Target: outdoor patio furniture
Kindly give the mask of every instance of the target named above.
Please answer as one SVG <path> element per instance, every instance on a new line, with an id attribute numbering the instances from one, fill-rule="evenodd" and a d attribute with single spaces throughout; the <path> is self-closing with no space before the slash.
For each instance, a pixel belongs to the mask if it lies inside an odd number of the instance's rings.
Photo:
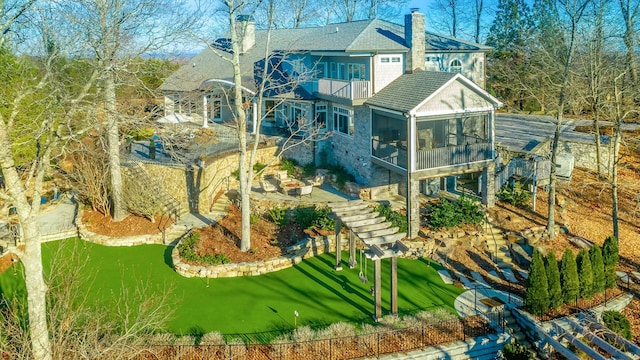
<path id="1" fill-rule="evenodd" d="M 321 186 L 324 182 L 325 176 L 323 175 L 317 175 L 313 178 L 311 178 L 306 182 L 310 185 L 315 186 Z"/>
<path id="2" fill-rule="evenodd" d="M 269 181 L 267 180 L 260 180 L 260 185 L 264 193 L 276 192 L 278 190 L 276 186 Z"/>
<path id="3" fill-rule="evenodd" d="M 281 171 L 277 171 L 276 176 L 277 182 L 278 180 L 278 185 L 282 187 L 283 184 L 287 183 L 292 181 L 292 179 L 288 177 L 288 172 L 285 170 L 279 170 Z"/>
<path id="4" fill-rule="evenodd" d="M 307 185 L 297 188 L 297 190 L 298 196 L 301 197 L 306 195 L 310 197 L 313 190 L 313 185 Z"/>

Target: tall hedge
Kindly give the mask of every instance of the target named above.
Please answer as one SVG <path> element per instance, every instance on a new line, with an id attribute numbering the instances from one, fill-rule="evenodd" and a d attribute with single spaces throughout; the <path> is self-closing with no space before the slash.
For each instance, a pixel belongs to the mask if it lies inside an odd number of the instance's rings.
<path id="1" fill-rule="evenodd" d="M 618 248 L 617 239 L 613 236 L 609 236 L 604 242 L 602 250 L 605 274 L 605 282 L 607 288 L 615 288 L 617 280 L 617 276 L 615 272 L 616 266 L 619 260 Z"/>
<path id="2" fill-rule="evenodd" d="M 548 283 L 549 298 L 550 302 L 550 307 L 554 309 L 558 309 L 564 303 L 562 291 L 560 281 L 560 275 L 557 260 L 553 251 L 554 250 L 550 250 L 545 259 L 545 267 Z"/>
<path id="3" fill-rule="evenodd" d="M 596 244 L 594 244 L 589 251 L 592 269 L 593 269 L 593 290 L 595 294 L 603 292 L 605 288 L 605 275 L 603 259 L 601 248 Z"/>
<path id="4" fill-rule="evenodd" d="M 565 303 L 571 303 L 577 301 L 580 292 L 577 268 L 575 258 L 573 253 L 568 247 L 565 251 L 561 260 L 560 275 L 561 285 L 563 293 L 563 298 Z"/>
<path id="5" fill-rule="evenodd" d="M 545 269 L 543 257 L 537 249 L 535 249 L 532 258 L 532 260 L 529 271 L 529 276 L 527 280 L 524 304 L 526 310 L 534 314 L 542 314 L 549 309 L 549 301 L 548 282 Z"/>
<path id="6" fill-rule="evenodd" d="M 583 298 L 588 299 L 592 298 L 594 293 L 593 288 L 593 272 L 589 254 L 587 249 L 582 249 L 578 254 L 576 260 L 577 265 L 578 269 L 580 289 L 580 296 Z"/>

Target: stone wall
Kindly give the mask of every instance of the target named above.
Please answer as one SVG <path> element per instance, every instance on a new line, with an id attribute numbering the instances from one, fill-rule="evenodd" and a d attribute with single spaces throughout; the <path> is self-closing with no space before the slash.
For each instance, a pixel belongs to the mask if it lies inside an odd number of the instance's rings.
<path id="1" fill-rule="evenodd" d="M 205 159 L 203 168 L 196 165 L 191 165 L 184 167 L 174 167 L 156 164 L 143 164 L 145 170 L 162 184 L 168 192 L 180 202 L 183 209 L 195 213 L 208 213 L 213 205 L 213 201 L 219 189 L 226 189 L 227 184 L 237 184 L 237 180 L 230 174 L 238 168 L 238 155 L 236 151 L 221 157 Z M 256 162 L 267 164 L 272 163 L 278 152 L 278 147 L 273 146 L 259 149 L 256 155 Z"/>
<path id="2" fill-rule="evenodd" d="M 78 230 L 78 234 L 81 239 L 98 244 L 109 246 L 132 246 L 148 244 L 163 244 L 164 237 L 162 233 L 152 234 L 135 235 L 129 236 L 115 237 L 97 234 L 89 231 L 82 221 L 82 209 L 79 209 L 75 220 L 75 224 Z"/>
<path id="3" fill-rule="evenodd" d="M 348 136 L 334 132 L 332 136 L 332 144 L 329 150 L 332 156 L 330 156 L 332 162 L 341 165 L 351 174 L 355 177 L 356 182 L 366 185 L 370 184 L 372 176 L 370 157 L 371 148 L 370 109 L 365 106 L 357 106 L 353 108 L 354 112 L 354 136 Z"/>

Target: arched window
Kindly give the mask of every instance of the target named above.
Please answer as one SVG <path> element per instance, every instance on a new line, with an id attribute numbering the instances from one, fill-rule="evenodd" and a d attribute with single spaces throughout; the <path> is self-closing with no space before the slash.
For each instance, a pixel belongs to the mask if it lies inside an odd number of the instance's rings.
<path id="1" fill-rule="evenodd" d="M 461 61 L 459 59 L 455 59 L 451 61 L 449 65 L 449 72 L 455 72 L 462 73 L 462 69 L 463 70 Z"/>

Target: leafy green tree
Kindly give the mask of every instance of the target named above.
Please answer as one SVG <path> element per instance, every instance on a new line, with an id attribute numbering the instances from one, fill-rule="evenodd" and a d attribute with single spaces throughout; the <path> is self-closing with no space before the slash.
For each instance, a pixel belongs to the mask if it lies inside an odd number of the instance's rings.
<path id="1" fill-rule="evenodd" d="M 534 314 L 543 314 L 549 307 L 549 299 L 548 282 L 545 269 L 543 257 L 537 249 L 535 249 L 533 254 L 529 272 L 529 276 L 527 280 L 524 304 L 526 310 Z"/>
<path id="2" fill-rule="evenodd" d="M 616 286 L 617 278 L 616 271 L 615 273 L 616 266 L 619 260 L 618 247 L 617 239 L 613 236 L 609 236 L 604 242 L 602 250 L 603 256 L 604 267 L 605 277 L 605 283 L 607 288 L 613 288 Z"/>
<path id="3" fill-rule="evenodd" d="M 563 293 L 564 302 L 567 303 L 576 301 L 579 297 L 580 291 L 577 267 L 575 257 L 572 251 L 568 247 L 565 251 L 561 260 L 560 275 L 561 285 Z"/>
<path id="4" fill-rule="evenodd" d="M 560 281 L 560 275 L 557 260 L 553 251 L 554 250 L 550 250 L 545 259 L 545 267 L 548 283 L 550 307 L 554 309 L 557 309 L 563 305 L 563 296 Z"/>
<path id="5" fill-rule="evenodd" d="M 596 243 L 590 248 L 589 252 L 593 273 L 593 288 L 594 294 L 600 293 L 604 291 L 605 287 L 605 276 L 603 258 L 601 249 Z"/>
<path id="6" fill-rule="evenodd" d="M 580 287 L 580 296 L 583 298 L 589 299 L 594 295 L 593 286 L 593 270 L 588 251 L 587 249 L 582 249 L 578 254 L 576 261 L 577 263 L 579 277 Z"/>

